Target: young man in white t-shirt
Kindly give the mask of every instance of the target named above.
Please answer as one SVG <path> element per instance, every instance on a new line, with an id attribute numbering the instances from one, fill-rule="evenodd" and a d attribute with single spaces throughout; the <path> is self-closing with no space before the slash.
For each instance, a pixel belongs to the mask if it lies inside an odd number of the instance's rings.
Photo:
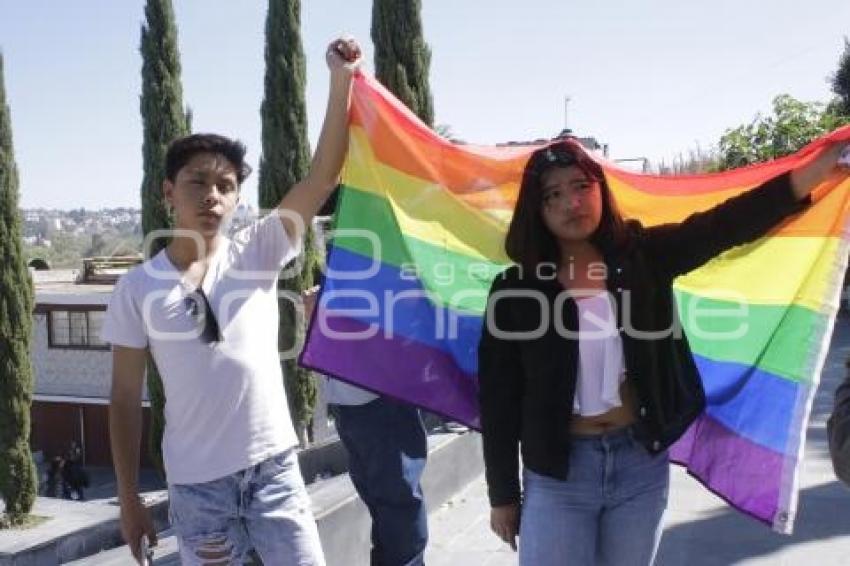
<path id="1" fill-rule="evenodd" d="M 309 175 L 290 190 L 275 211 L 228 239 L 222 235 L 222 224 L 237 207 L 240 185 L 251 169 L 244 163 L 245 148 L 240 143 L 212 134 L 193 135 L 173 142 L 166 156 L 165 198 L 174 212 L 175 228 L 168 247 L 121 278 L 114 292 L 102 335 L 114 347 L 110 431 L 121 509 L 122 532 L 136 559 L 140 559 L 140 539 L 145 535 L 154 543 L 156 536 L 149 515 L 138 499 L 137 475 L 141 432 L 141 401 L 147 352 L 151 352 L 163 381 L 166 396 L 163 453 L 169 488 L 171 518 L 177 535 L 183 564 L 240 563 L 253 547 L 266 564 L 324 565 L 318 534 L 294 448 L 296 443 L 283 386 L 278 348 L 277 278 L 282 267 L 299 254 L 304 229 L 336 185 L 348 143 L 347 122 L 352 76 L 362 57 L 356 41 L 339 39 L 330 44 L 327 54 L 331 83 L 327 113 Z"/>

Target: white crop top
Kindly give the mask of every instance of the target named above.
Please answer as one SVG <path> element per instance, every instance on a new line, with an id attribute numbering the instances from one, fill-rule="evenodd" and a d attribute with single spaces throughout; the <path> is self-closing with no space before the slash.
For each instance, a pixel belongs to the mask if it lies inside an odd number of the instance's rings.
<path id="1" fill-rule="evenodd" d="M 585 416 L 599 415 L 623 404 L 618 389 L 625 379 L 625 372 L 622 342 L 618 331 L 616 318 L 609 295 L 604 292 L 600 294 L 577 298 L 579 325 L 579 354 L 576 390 L 574 400 L 573 413 Z"/>

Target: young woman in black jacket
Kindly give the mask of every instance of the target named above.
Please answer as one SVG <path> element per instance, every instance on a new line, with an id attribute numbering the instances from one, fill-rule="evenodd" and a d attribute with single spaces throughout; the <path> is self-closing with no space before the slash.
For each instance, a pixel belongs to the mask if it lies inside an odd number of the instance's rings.
<path id="1" fill-rule="evenodd" d="M 491 288 L 479 350 L 480 408 L 492 530 L 515 549 L 518 535 L 520 565 L 651 565 L 659 542 L 669 486 L 668 448 L 705 408 L 704 391 L 684 333 L 675 331 L 679 323 L 672 288 L 674 278 L 694 269 L 725 250 L 759 238 L 784 219 L 804 209 L 810 202 L 809 192 L 835 169 L 843 145 L 835 144 L 813 161 L 681 222 L 650 227 L 621 218 L 601 168 L 572 141 L 561 141 L 533 153 L 526 166 L 505 246 L 515 264 L 496 278 Z M 523 470 L 520 484 L 520 452 Z"/>

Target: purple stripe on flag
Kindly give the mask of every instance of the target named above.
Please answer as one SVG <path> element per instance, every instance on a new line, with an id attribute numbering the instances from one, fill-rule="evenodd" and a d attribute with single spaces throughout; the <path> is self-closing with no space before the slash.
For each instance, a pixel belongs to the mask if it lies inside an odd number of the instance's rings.
<path id="1" fill-rule="evenodd" d="M 346 317 L 330 316 L 326 318 L 327 329 L 336 336 L 328 337 L 321 331 L 319 321 L 314 316 L 306 346 L 299 360 L 301 365 L 375 392 L 420 406 L 476 429 L 480 428 L 477 400 L 477 377 L 461 371 L 450 355 L 443 351 L 401 336 L 384 336 L 379 328 L 373 337 L 365 335 L 370 326 Z"/>
<path id="2" fill-rule="evenodd" d="M 783 455 L 739 436 L 709 416 L 703 413 L 691 426 L 686 433 L 670 450 L 671 461 L 687 467 L 688 471 L 709 489 L 736 508 L 772 526 L 778 509 L 780 485 L 784 461 Z"/>

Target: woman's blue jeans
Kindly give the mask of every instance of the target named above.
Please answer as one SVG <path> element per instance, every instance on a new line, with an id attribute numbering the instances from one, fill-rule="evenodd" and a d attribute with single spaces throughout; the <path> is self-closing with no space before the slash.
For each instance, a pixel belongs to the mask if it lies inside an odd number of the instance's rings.
<path id="1" fill-rule="evenodd" d="M 523 474 L 524 486 L 519 545 L 520 566 L 597 566 L 647 566 L 653 563 L 661 536 L 663 515 L 667 505 L 669 486 L 669 465 L 666 451 L 654 456 L 635 440 L 631 428 L 627 428 L 599 436 L 571 436 L 569 476 L 563 481 L 537 474 L 526 468 Z"/>

